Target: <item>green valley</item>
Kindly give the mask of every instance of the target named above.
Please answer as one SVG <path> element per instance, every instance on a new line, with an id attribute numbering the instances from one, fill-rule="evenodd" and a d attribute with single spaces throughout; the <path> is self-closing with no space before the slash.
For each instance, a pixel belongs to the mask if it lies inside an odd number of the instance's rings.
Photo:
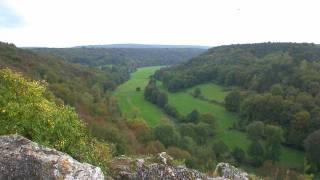
<path id="1" fill-rule="evenodd" d="M 123 115 L 129 119 L 134 119 L 138 118 L 145 120 L 152 128 L 156 125 L 163 119 L 167 119 L 167 115 L 154 105 L 144 99 L 143 91 L 149 80 L 149 76 L 151 76 L 156 70 L 161 68 L 163 66 L 154 66 L 148 67 L 138 68 L 136 72 L 132 73 L 132 74 L 129 80 L 121 85 L 114 91 L 113 95 L 117 100 L 120 108 Z M 141 88 L 138 92 L 136 88 Z"/>
<path id="2" fill-rule="evenodd" d="M 38 169 L 43 174 L 53 173 L 52 179 L 66 179 L 60 176 L 62 171 L 68 173 L 67 179 L 162 179 L 169 180 L 183 179 L 278 180 L 320 180 L 320 42 L 317 5 L 318 1 L 310 2 L 299 1 L 277 2 L 236 1 L 231 3 L 223 1 L 123 1 L 32 1 L 0 0 L 0 98 L 0 179 L 47 179 L 38 176 Z M 66 171 L 64 158 L 51 157 L 51 153 L 44 153 L 45 163 L 34 161 L 39 146 L 24 145 L 25 140 L 62 152 L 76 160 L 77 167 L 69 163 Z M 36 153 L 23 150 L 24 155 L 20 146 L 31 147 Z M 9 176 L 3 176 L 3 165 L 6 166 Z M 28 165 L 36 162 L 35 167 L 29 170 Z M 47 167 L 47 160 L 52 168 Z"/>
<path id="3" fill-rule="evenodd" d="M 192 96 L 192 92 L 198 87 L 201 91 L 203 96 L 208 99 L 223 102 L 224 99 L 228 92 L 225 88 L 216 84 L 210 83 L 198 85 L 180 92 L 173 93 L 166 90 L 166 89 L 159 80 L 157 83 L 160 90 L 164 92 L 168 95 L 168 103 L 177 109 L 182 115 L 186 115 L 193 110 L 196 110 L 200 113 L 210 113 L 216 118 L 217 124 L 217 135 L 209 142 L 212 144 L 220 140 L 222 141 L 232 149 L 239 147 L 245 150 L 249 147 L 250 142 L 247 138 L 245 133 L 232 129 L 233 123 L 237 121 L 238 117 L 237 115 L 227 111 L 223 106 L 196 98 Z M 118 87 L 115 91 L 113 95 L 117 100 L 123 115 L 129 119 L 144 119 L 149 126 L 154 127 L 162 121 L 160 120 L 168 119 L 168 116 L 158 107 L 144 99 L 143 90 L 147 84 L 152 74 L 157 70 L 161 68 L 161 66 L 154 66 L 150 67 L 139 68 L 136 72 L 133 73 L 128 81 Z M 281 164 L 292 168 L 301 169 L 303 164 L 304 156 L 303 152 L 284 147 L 280 160 Z M 138 86 L 142 89 L 139 91 L 135 90 Z"/>
<path id="4" fill-rule="evenodd" d="M 186 115 L 190 112 L 195 109 L 201 113 L 212 113 L 217 121 L 217 125 L 218 129 L 217 136 L 213 139 L 211 143 L 221 140 L 232 149 L 238 146 L 245 150 L 249 147 L 250 142 L 247 138 L 245 133 L 237 130 L 233 130 L 232 127 L 233 123 L 237 121 L 238 118 L 236 114 L 226 111 L 224 107 L 219 105 L 214 104 L 195 98 L 190 94 L 196 87 L 201 88 L 202 92 L 206 92 L 205 96 L 210 99 L 214 100 L 219 101 L 223 100 L 227 93 L 223 91 L 223 87 L 211 83 L 209 84 L 198 85 L 192 88 L 187 89 L 186 91 L 174 93 L 167 91 L 163 85 L 160 85 L 160 89 L 168 94 L 169 100 L 169 104 L 177 108 L 178 111 L 184 115 Z M 281 160 L 281 164 L 294 168 L 302 168 L 303 163 L 304 159 L 304 153 L 293 149 L 284 147 L 283 152 L 280 158 Z"/>

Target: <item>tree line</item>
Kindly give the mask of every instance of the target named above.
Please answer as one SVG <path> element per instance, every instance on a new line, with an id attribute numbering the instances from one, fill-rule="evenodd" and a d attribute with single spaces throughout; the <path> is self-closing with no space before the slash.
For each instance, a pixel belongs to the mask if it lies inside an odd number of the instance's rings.
<path id="1" fill-rule="evenodd" d="M 107 65 L 127 66 L 132 72 L 135 68 L 144 66 L 167 65 L 176 64 L 187 60 L 191 58 L 196 56 L 205 51 L 204 49 L 190 48 L 137 48 L 139 49 L 131 48 L 35 48 L 31 51 L 47 55 L 53 55 L 63 59 L 68 62 L 86 65 L 95 66 L 94 67 Z"/>

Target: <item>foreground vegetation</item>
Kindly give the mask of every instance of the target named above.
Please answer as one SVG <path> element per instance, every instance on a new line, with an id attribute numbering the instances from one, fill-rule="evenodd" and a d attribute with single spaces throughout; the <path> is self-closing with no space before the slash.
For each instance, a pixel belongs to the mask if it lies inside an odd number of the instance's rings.
<path id="1" fill-rule="evenodd" d="M 109 145 L 101 142 L 90 136 L 84 125 L 83 121 L 80 120 L 74 109 L 68 106 L 55 104 L 55 96 L 50 96 L 50 99 L 45 97 L 46 89 L 45 83 L 37 81 L 27 80 L 21 74 L 15 73 L 9 69 L 2 69 L 0 72 L 0 93 L 1 97 L 0 102 L 0 135 L 3 135 L 17 133 L 31 140 L 41 144 L 67 153 L 79 160 L 88 162 L 101 167 L 105 173 L 107 169 L 106 164 L 112 154 Z"/>

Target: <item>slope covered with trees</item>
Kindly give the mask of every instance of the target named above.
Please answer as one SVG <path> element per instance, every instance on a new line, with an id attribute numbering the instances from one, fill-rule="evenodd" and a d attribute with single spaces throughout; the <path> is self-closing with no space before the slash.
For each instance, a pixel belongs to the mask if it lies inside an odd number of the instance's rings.
<path id="1" fill-rule="evenodd" d="M 14 71 L 22 73 L 26 77 L 35 80 L 44 81 L 48 84 L 44 95 L 49 99 L 53 97 L 54 101 L 59 105 L 66 104 L 75 107 L 77 113 L 86 123 L 92 135 L 101 140 L 114 144 L 114 148 L 113 152 L 116 154 L 121 153 L 134 153 L 140 145 L 136 138 L 132 127 L 121 116 L 116 103 L 110 95 L 110 92 L 119 84 L 126 80 L 129 76 L 128 72 L 125 68 L 107 67 L 100 69 L 83 65 L 68 63 L 54 56 L 40 55 L 29 50 L 25 50 L 16 47 L 12 44 L 0 43 L 0 69 L 9 68 Z"/>
<path id="2" fill-rule="evenodd" d="M 152 154 L 164 151 L 168 152 L 179 159 L 184 159 L 189 156 L 189 153 L 172 144 L 162 143 L 157 139 L 162 138 L 161 131 L 152 129 L 143 121 L 136 119 L 131 119 L 129 121 L 123 117 L 116 103 L 111 95 L 111 91 L 120 83 L 128 78 L 128 70 L 125 66 L 121 68 L 117 66 L 99 68 L 83 65 L 70 63 L 51 55 L 41 54 L 36 53 L 29 50 L 20 49 L 11 44 L 0 43 L 0 68 L 9 68 L 22 74 L 26 77 L 41 82 L 45 81 L 47 87 L 43 94 L 45 98 L 50 99 L 56 103 L 58 107 L 63 106 L 67 104 L 74 107 L 81 120 L 85 120 L 86 124 L 78 119 L 83 131 L 88 131 L 89 135 L 109 144 L 110 152 L 116 155 L 121 154 Z M 56 139 L 51 139 L 48 143 L 46 138 L 42 138 L 42 134 L 38 134 L 39 128 L 47 126 L 46 117 L 40 116 L 39 126 L 35 126 L 35 130 L 30 131 L 31 135 L 28 134 L 30 129 L 24 130 L 23 128 L 20 133 L 32 139 L 34 135 L 41 136 L 39 142 L 55 147 Z M 76 155 L 78 151 L 71 148 L 72 152 L 66 150 L 69 154 Z M 52 115 L 52 119 L 59 118 L 55 113 L 56 117 Z M 73 140 L 78 138 L 72 136 Z M 6 122 L 11 118 L 6 118 Z M 88 153 L 92 150 L 86 150 Z M 48 132 L 42 131 L 46 134 Z M 39 113 L 43 112 L 39 110 Z M 8 133 L 7 131 L 2 133 Z M 65 132 L 64 130 L 61 135 Z"/>
<path id="3" fill-rule="evenodd" d="M 194 57 L 205 51 L 205 49 L 189 48 L 65 48 L 61 49 L 57 48 L 40 48 L 36 49 L 32 49 L 33 51 L 48 54 L 54 55 L 64 59 L 70 62 L 75 63 L 84 64 L 94 66 L 103 66 L 108 64 L 114 65 L 118 65 L 127 66 L 133 68 L 145 66 L 160 65 L 167 65 L 176 64 L 185 61 Z"/>
<path id="4" fill-rule="evenodd" d="M 155 73 L 155 77 L 159 80 L 171 91 L 175 92 L 194 85 L 209 82 L 213 82 L 227 86 L 233 86 L 235 90 L 228 95 L 225 100 L 225 105 L 227 110 L 238 113 L 240 117 L 239 121 L 233 127 L 244 132 L 251 126 L 255 126 L 256 121 L 263 123 L 261 129 L 265 132 L 256 138 L 252 138 L 251 150 L 249 151 L 253 159 L 259 164 L 259 158 L 264 157 L 277 161 L 279 143 L 281 143 L 294 148 L 306 150 L 308 161 L 312 166 L 311 171 L 318 171 L 319 167 L 319 162 L 313 162 L 316 158 L 314 148 L 310 148 L 310 143 L 316 138 L 318 133 L 314 132 L 320 128 L 319 112 L 320 84 L 320 47 L 313 44 L 281 43 L 263 43 L 259 44 L 250 44 L 223 46 L 210 49 L 205 53 L 185 63 L 167 68 L 161 69 Z M 265 140 L 267 144 L 265 146 L 264 151 L 259 154 L 260 140 Z M 284 139 L 279 138 L 283 135 Z"/>
<path id="5" fill-rule="evenodd" d="M 155 76 L 163 81 L 170 91 L 175 91 L 198 84 L 209 81 L 215 81 L 220 84 L 229 85 L 235 85 L 261 92 L 269 90 L 271 86 L 277 83 L 284 83 L 298 88 L 302 88 L 305 90 L 312 91 L 308 84 L 312 81 L 317 81 L 315 74 L 317 70 L 320 53 L 320 47 L 313 44 L 279 43 L 264 43 L 260 44 L 256 44 L 234 45 L 217 47 L 210 49 L 205 53 L 187 62 L 157 72 Z M 312 71 L 307 73 L 308 66 L 312 66 Z"/>

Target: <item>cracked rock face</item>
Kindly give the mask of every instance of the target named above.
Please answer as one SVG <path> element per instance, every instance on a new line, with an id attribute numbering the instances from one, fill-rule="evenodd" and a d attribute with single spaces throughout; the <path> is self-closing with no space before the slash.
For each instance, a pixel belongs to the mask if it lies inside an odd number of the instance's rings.
<path id="1" fill-rule="evenodd" d="M 0 179 L 22 179 L 26 180 L 31 179 L 60 179 L 73 180 L 77 179 L 96 180 L 104 179 L 104 176 L 100 168 L 91 165 L 86 163 L 81 163 L 73 159 L 73 158 L 66 154 L 53 149 L 46 148 L 23 137 L 18 135 L 9 135 L 7 136 L 0 136 Z"/>
<path id="2" fill-rule="evenodd" d="M 242 171 L 231 165 L 227 163 L 219 163 L 216 168 L 218 175 L 222 176 L 222 177 L 234 180 L 249 180 L 248 175 L 247 173 Z"/>
<path id="3" fill-rule="evenodd" d="M 133 159 L 128 157 L 122 156 L 114 159 L 109 166 L 112 172 L 113 172 L 112 177 L 114 179 L 143 180 L 178 180 L 227 180 L 223 177 L 210 177 L 198 171 L 181 166 L 176 167 L 171 165 L 172 157 L 163 152 L 152 158 L 137 159 Z"/>

